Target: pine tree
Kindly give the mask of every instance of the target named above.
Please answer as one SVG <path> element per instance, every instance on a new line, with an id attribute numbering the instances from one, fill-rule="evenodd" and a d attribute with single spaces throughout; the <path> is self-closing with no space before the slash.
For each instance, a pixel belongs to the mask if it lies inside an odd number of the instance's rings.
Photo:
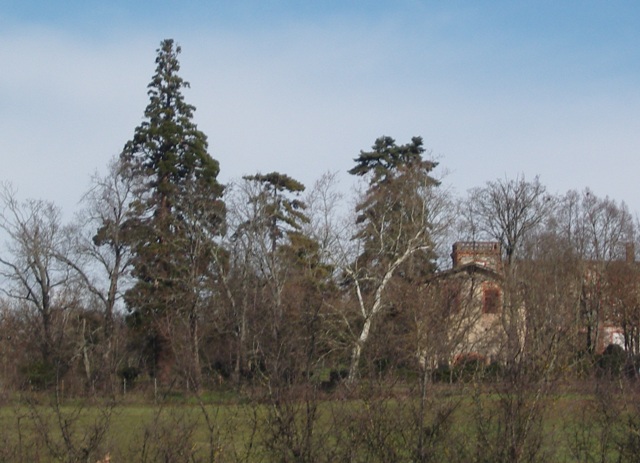
<path id="1" fill-rule="evenodd" d="M 192 120 L 195 108 L 185 102 L 182 91 L 190 85 L 177 74 L 180 69 L 178 58 L 181 49 L 170 38 L 161 43 L 156 60 L 156 72 L 148 87 L 149 103 L 145 111 L 145 121 L 135 129 L 133 139 L 127 142 L 120 157 L 129 166 L 131 174 L 139 179 L 140 186 L 129 226 L 133 229 L 131 236 L 131 245 L 134 256 L 133 275 L 136 279 L 135 285 L 125 293 L 125 299 L 136 325 L 147 333 L 156 368 L 168 369 L 160 366 L 169 351 L 168 347 L 172 334 L 172 317 L 188 318 L 191 336 L 197 336 L 197 312 L 202 305 L 207 283 L 211 277 L 211 257 L 216 247 L 213 238 L 219 235 L 224 225 L 225 208 L 221 198 L 224 187 L 218 183 L 219 163 L 209 155 L 207 139 Z M 194 375 L 199 375 L 197 341 L 195 337 L 191 343 Z"/>
<path id="2" fill-rule="evenodd" d="M 283 297 L 285 289 L 301 270 L 293 266 L 313 257 L 314 250 L 312 241 L 302 233 L 303 226 L 310 221 L 305 212 L 307 205 L 297 196 L 306 189 L 303 184 L 285 174 L 273 172 L 266 174 L 258 174 L 244 177 L 248 203 L 251 214 L 241 223 L 236 232 L 236 239 L 252 243 L 251 248 L 252 260 L 257 281 L 261 281 L 260 312 L 265 317 L 262 326 L 269 329 L 262 330 L 259 343 L 262 347 L 261 358 L 270 374 L 279 377 L 284 360 L 281 355 L 284 341 L 291 326 L 291 319 L 284 313 L 287 305 Z"/>
<path id="3" fill-rule="evenodd" d="M 261 219 L 266 222 L 266 226 L 271 244 L 271 252 L 275 252 L 277 244 L 286 235 L 300 230 L 301 225 L 310 221 L 304 212 L 306 205 L 301 200 L 288 198 L 287 194 L 297 195 L 306 188 L 303 184 L 285 174 L 274 172 L 267 174 L 259 174 L 244 177 L 245 180 L 256 182 L 262 186 L 260 194 L 251 200 L 259 203 L 262 210 Z"/>
<path id="4" fill-rule="evenodd" d="M 420 274 L 433 270 L 433 253 L 425 250 L 422 241 L 428 241 L 429 207 L 428 199 L 430 192 L 439 182 L 429 174 L 438 165 L 433 160 L 423 159 L 424 151 L 422 137 L 413 137 L 410 143 L 398 146 L 393 138 L 384 136 L 377 139 L 369 152 L 362 151 L 355 161 L 357 165 L 348 172 L 353 175 L 368 177 L 369 187 L 356 208 L 357 222 L 360 227 L 355 237 L 363 241 L 363 250 L 359 258 L 359 265 L 372 271 L 372 267 L 384 267 L 403 253 L 418 236 L 421 242 L 421 252 L 411 256 L 413 270 Z"/>
<path id="5" fill-rule="evenodd" d="M 361 251 L 353 263 L 345 269 L 347 280 L 354 286 L 362 319 L 362 326 L 353 346 L 349 380 L 355 381 L 362 351 L 369 338 L 374 319 L 378 319 L 386 304 L 386 289 L 392 278 L 399 276 L 410 281 L 434 270 L 434 256 L 430 233 L 431 222 L 432 191 L 439 183 L 430 174 L 437 164 L 432 161 L 423 159 L 424 148 L 420 137 L 414 137 L 409 144 L 397 146 L 392 137 L 380 137 L 369 152 L 362 151 L 355 160 L 356 166 L 350 170 L 350 174 L 368 178 L 369 187 L 356 207 L 358 228 L 354 237 L 360 244 Z"/>

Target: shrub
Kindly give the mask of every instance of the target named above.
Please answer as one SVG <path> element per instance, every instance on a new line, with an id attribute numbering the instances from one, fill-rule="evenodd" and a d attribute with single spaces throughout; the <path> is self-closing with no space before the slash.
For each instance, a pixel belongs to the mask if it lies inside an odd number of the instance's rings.
<path id="1" fill-rule="evenodd" d="M 599 376 L 612 377 L 617 377 L 621 375 L 626 362 L 626 354 L 624 350 L 620 345 L 610 344 L 597 360 L 598 372 Z"/>
<path id="2" fill-rule="evenodd" d="M 51 363 L 41 360 L 37 360 L 25 365 L 22 369 L 22 374 L 24 375 L 25 381 L 30 388 L 36 390 L 45 390 L 53 386 L 56 382 L 57 375 L 55 366 Z"/>

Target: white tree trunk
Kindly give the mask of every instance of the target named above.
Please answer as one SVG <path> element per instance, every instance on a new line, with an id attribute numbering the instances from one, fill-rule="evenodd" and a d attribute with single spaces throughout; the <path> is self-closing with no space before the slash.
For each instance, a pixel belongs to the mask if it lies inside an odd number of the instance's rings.
<path id="1" fill-rule="evenodd" d="M 359 363 L 363 347 L 368 341 L 374 317 L 376 317 L 382 309 L 383 305 L 383 294 L 389 282 L 393 276 L 397 268 L 409 258 L 413 253 L 428 248 L 425 246 L 409 246 L 404 253 L 390 264 L 375 290 L 373 301 L 370 307 L 368 307 L 363 297 L 359 280 L 355 278 L 356 291 L 361 311 L 364 321 L 360 334 L 352 350 L 351 364 L 349 370 L 348 382 L 352 383 L 357 379 Z M 355 272 L 348 272 L 353 276 L 355 277 Z"/>

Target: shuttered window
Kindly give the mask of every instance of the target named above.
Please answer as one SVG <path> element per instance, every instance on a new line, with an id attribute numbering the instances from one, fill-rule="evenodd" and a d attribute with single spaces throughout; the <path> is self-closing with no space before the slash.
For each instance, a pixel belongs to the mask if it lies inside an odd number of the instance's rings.
<path id="1" fill-rule="evenodd" d="M 495 314 L 500 313 L 501 301 L 501 297 L 500 288 L 493 286 L 486 286 L 483 291 L 483 313 L 488 314 Z"/>

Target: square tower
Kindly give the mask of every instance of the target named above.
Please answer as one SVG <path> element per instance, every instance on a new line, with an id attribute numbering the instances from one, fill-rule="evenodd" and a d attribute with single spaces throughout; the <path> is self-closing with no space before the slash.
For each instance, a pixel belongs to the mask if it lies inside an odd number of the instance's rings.
<path id="1" fill-rule="evenodd" d="M 470 241 L 466 242 L 454 242 L 451 256 L 454 268 L 469 264 L 475 264 L 499 272 L 502 270 L 501 245 L 497 242 L 483 242 Z"/>

